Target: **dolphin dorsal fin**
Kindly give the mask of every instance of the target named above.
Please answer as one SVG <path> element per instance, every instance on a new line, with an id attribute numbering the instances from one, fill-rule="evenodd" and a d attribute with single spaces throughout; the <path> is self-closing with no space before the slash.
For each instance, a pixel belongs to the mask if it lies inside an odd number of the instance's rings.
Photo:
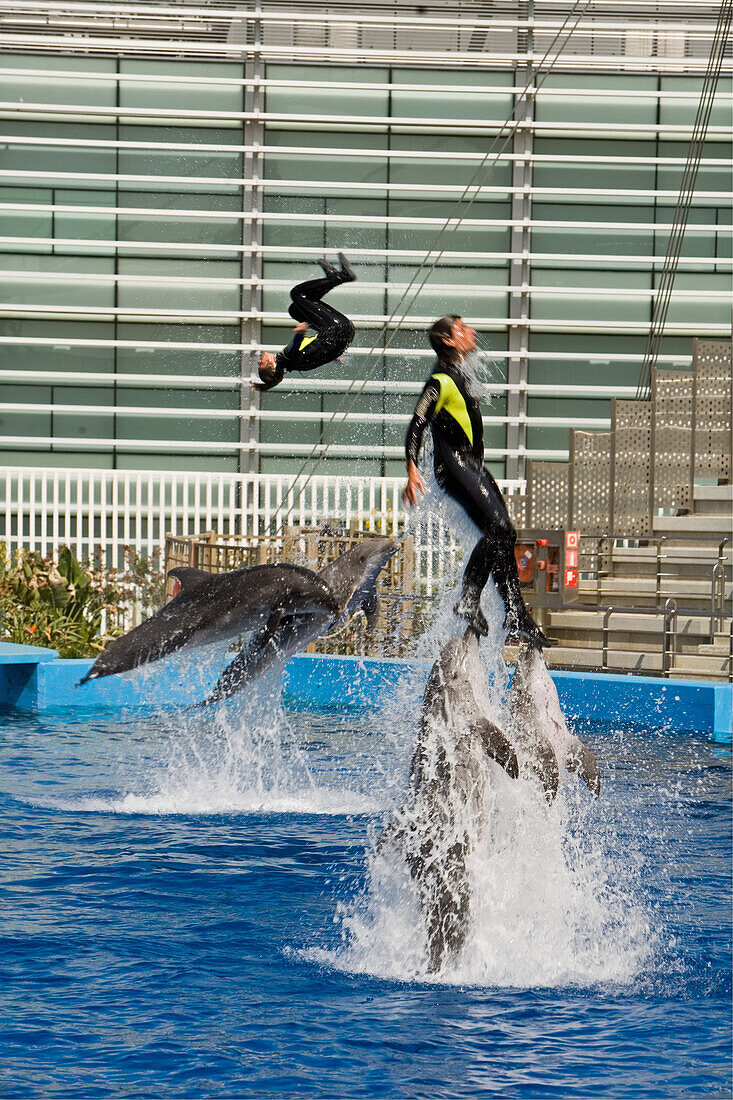
<path id="1" fill-rule="evenodd" d="M 211 574 L 199 569 L 192 567 L 183 566 L 174 568 L 168 572 L 168 576 L 173 577 L 180 587 L 179 593 L 188 593 L 199 587 L 204 582 L 211 578 Z"/>

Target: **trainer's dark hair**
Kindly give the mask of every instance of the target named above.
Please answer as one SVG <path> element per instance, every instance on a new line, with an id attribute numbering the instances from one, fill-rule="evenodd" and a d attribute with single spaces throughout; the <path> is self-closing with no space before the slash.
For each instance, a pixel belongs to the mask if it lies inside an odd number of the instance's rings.
<path id="1" fill-rule="evenodd" d="M 460 315 L 445 315 L 436 321 L 428 331 L 430 344 L 440 360 L 447 361 L 457 361 L 459 357 L 455 349 L 444 341 L 451 336 L 454 323 L 460 319 Z"/>

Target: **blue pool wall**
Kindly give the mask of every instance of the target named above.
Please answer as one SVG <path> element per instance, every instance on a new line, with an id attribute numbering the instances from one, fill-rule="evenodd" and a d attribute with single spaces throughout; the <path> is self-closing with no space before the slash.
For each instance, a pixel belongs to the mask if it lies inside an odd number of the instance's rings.
<path id="1" fill-rule="evenodd" d="M 0 705 L 38 713 L 70 709 L 77 711 L 139 707 L 188 705 L 202 698 L 214 684 L 221 668 L 214 664 L 161 662 L 143 671 L 101 678 L 76 687 L 91 666 L 92 660 L 62 660 L 54 650 L 0 643 Z M 716 742 L 731 743 L 733 684 L 596 673 L 554 671 L 552 675 L 563 710 L 569 719 L 585 719 L 610 723 L 630 723 L 709 735 Z M 303 654 L 291 658 L 286 667 L 283 684 L 284 703 L 293 707 L 336 710 L 378 706 L 385 692 L 400 688 L 418 703 L 431 666 L 431 662 Z"/>

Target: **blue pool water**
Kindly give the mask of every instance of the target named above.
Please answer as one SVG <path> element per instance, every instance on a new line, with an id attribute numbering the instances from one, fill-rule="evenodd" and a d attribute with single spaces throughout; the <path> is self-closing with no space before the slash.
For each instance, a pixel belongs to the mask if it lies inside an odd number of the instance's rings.
<path id="1" fill-rule="evenodd" d="M 485 887 L 462 962 L 435 981 L 423 972 L 419 921 L 405 896 L 393 896 L 370 859 L 374 834 L 404 791 L 414 728 L 397 707 L 392 715 L 233 714 L 216 726 L 203 717 L 0 716 L 2 976 L 1 989 L 2 1097 L 572 1097 L 729 1097 L 731 1089 L 730 752 L 705 741 L 664 732 L 588 727 L 583 733 L 602 763 L 605 790 L 597 803 L 575 790 L 540 820 L 527 806 L 498 806 L 507 824 L 500 854 L 487 855 Z"/>

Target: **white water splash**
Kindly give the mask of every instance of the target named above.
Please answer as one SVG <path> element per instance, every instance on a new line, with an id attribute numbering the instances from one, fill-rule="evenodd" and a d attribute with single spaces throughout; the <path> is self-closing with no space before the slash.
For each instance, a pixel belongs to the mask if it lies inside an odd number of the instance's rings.
<path id="1" fill-rule="evenodd" d="M 354 723 L 344 723 L 341 733 L 337 716 L 326 721 L 327 734 L 323 733 L 324 719 L 285 714 L 281 706 L 281 669 L 263 676 L 256 686 L 217 708 L 194 711 L 162 712 L 154 717 L 147 717 L 138 742 L 138 759 L 126 759 L 117 766 L 117 792 L 50 801 L 46 798 L 34 801 L 66 810 L 128 814 L 164 814 L 197 815 L 241 813 L 290 813 L 314 815 L 372 814 L 384 808 L 384 799 L 375 798 L 373 776 L 361 767 L 365 754 L 362 747 L 354 748 Z"/>
<path id="2" fill-rule="evenodd" d="M 437 981 L 442 983 L 527 987 L 629 983 L 643 970 L 655 948 L 657 935 L 640 899 L 638 868 L 603 824 L 602 802 L 591 803 L 588 791 L 562 769 L 565 784 L 551 806 L 532 774 L 522 774 L 514 781 L 494 761 L 471 762 L 463 715 L 455 722 L 427 723 L 424 732 L 424 794 L 410 795 L 392 820 L 398 840 L 372 838 L 366 885 L 360 896 L 338 910 L 343 942 L 337 951 L 309 953 L 312 958 L 340 969 L 392 979 Z M 420 890 L 429 907 L 444 898 L 459 911 L 468 897 L 464 940 L 456 952 L 446 950 L 436 971 L 429 970 L 428 913 L 421 905 Z M 506 729 L 506 717 L 495 691 L 484 692 L 485 675 L 469 666 L 466 673 L 484 715 Z M 413 879 L 407 864 L 417 856 L 421 866 L 438 867 L 438 873 Z M 446 795 L 445 759 L 453 777 Z M 496 655 L 487 664 L 492 674 Z"/>

